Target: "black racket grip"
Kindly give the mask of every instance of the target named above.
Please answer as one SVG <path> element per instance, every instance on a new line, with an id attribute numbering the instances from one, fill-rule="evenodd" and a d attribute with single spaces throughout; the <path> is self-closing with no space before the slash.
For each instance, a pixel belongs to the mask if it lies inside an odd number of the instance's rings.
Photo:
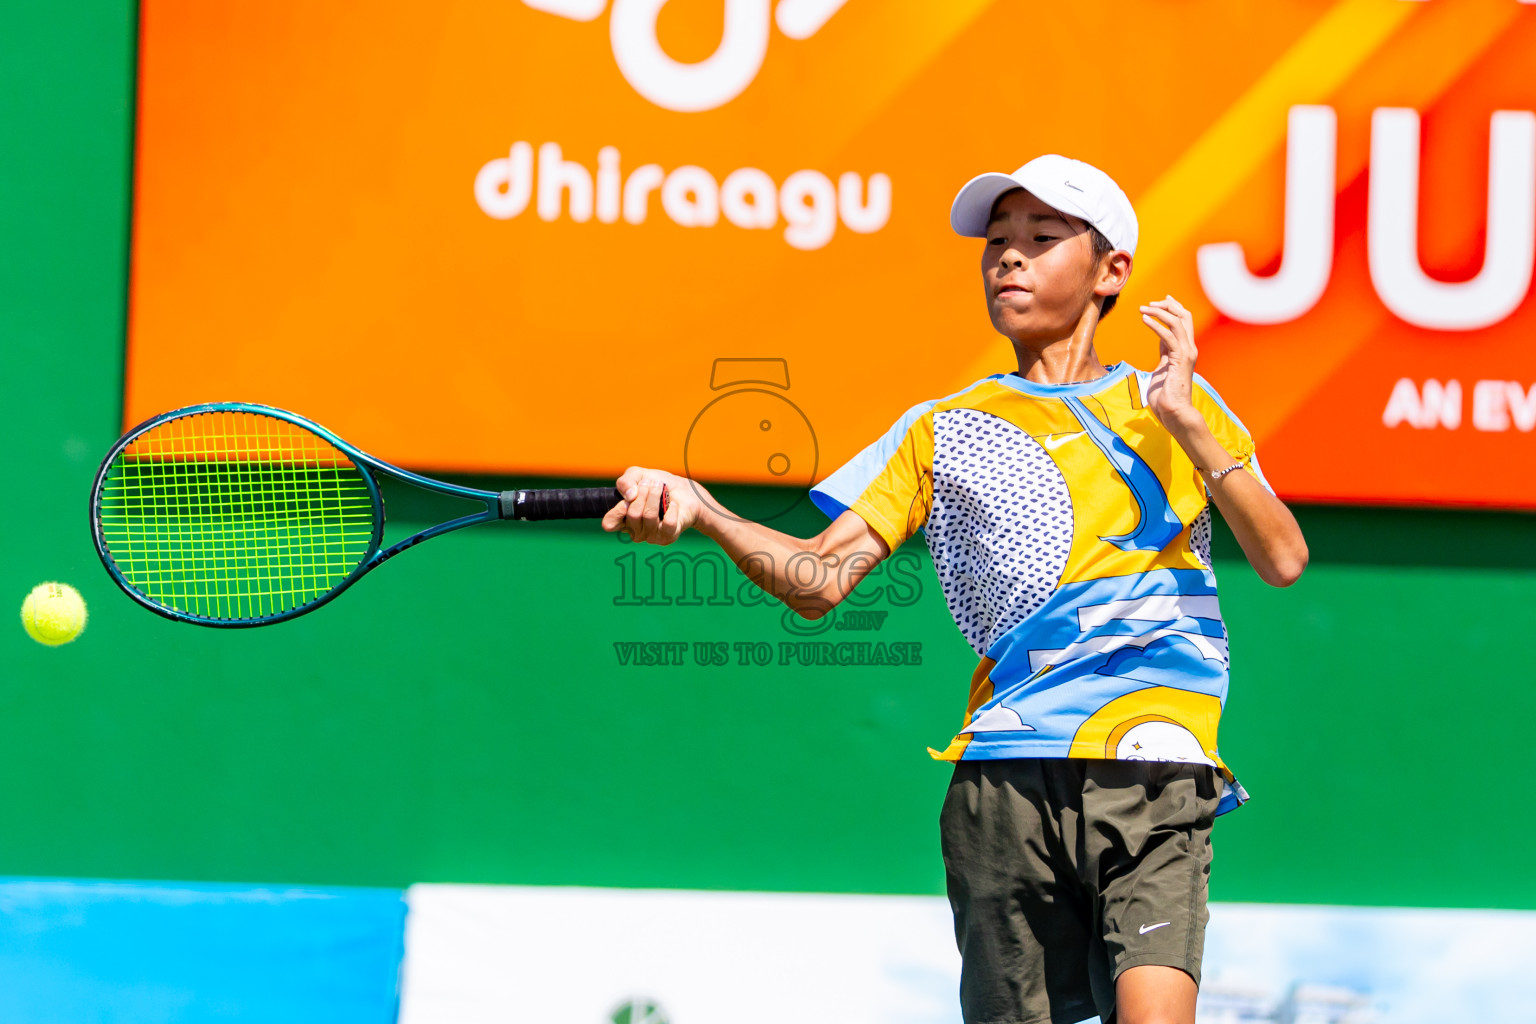
<path id="1" fill-rule="evenodd" d="M 591 519 L 600 519 L 616 504 L 623 499 L 622 494 L 615 488 L 579 488 L 564 489 L 520 490 L 501 492 L 499 496 L 500 518 L 524 521 Z M 660 507 L 660 516 L 665 517 L 668 502 L 668 489 L 663 488 Z"/>
<path id="2" fill-rule="evenodd" d="M 525 490 L 508 491 L 499 494 L 501 518 L 528 521 L 587 519 L 601 518 L 623 497 L 615 488 L 597 488 Z"/>
<path id="3" fill-rule="evenodd" d="M 520 519 L 524 522 L 535 522 L 540 519 L 602 519 L 610 509 L 624 500 L 624 495 L 612 487 L 561 487 L 543 491 L 501 491 L 501 519 Z M 667 517 L 668 496 L 666 487 L 662 484 L 662 503 L 659 516 Z"/>

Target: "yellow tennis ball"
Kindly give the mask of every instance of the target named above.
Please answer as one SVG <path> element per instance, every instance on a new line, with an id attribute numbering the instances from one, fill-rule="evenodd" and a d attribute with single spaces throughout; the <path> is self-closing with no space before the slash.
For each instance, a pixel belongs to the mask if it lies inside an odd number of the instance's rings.
<path id="1" fill-rule="evenodd" d="M 88 617 L 85 602 L 77 590 L 70 585 L 56 582 L 46 582 L 38 585 L 29 593 L 22 606 L 21 615 L 25 630 L 32 639 L 47 646 L 58 646 L 74 640 L 84 630 Z"/>

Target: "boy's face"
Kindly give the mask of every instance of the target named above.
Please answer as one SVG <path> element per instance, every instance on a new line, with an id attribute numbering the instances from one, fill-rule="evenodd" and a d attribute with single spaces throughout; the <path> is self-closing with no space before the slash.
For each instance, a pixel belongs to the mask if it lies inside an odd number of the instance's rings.
<path id="1" fill-rule="evenodd" d="M 1022 188 L 1005 193 L 995 205 L 982 258 L 982 270 L 992 324 L 1000 333 L 1016 341 L 1048 343 L 1073 334 L 1090 304 L 1097 305 L 1096 287 L 1102 274 L 1093 254 L 1089 231 L 1083 220 L 1058 212 Z"/>

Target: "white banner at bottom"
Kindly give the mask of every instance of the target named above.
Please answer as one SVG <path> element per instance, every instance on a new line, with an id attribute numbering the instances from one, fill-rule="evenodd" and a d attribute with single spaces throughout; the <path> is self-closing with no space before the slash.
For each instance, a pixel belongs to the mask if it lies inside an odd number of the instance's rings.
<path id="1" fill-rule="evenodd" d="M 958 963 L 948 905 L 943 898 L 417 884 L 409 890 L 401 1024 L 849 1024 L 958 1024 Z M 1536 928 L 1536 912 L 1419 910 L 1214 903 L 1207 936 L 1200 1024 L 1450 1024 L 1522 1024 L 1531 1018 L 1521 979 Z"/>
<path id="2" fill-rule="evenodd" d="M 784 1024 L 959 1024 L 956 990 L 959 965 L 947 901 L 935 898 L 608 889 L 419 885 L 409 891 L 401 1024 Z"/>

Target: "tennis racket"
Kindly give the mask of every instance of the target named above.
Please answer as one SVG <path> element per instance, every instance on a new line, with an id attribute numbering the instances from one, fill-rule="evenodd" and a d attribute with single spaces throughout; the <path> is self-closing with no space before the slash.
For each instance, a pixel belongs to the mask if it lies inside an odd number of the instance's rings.
<path id="1" fill-rule="evenodd" d="M 502 519 L 527 521 L 600 518 L 622 498 L 614 488 L 488 491 L 437 481 L 393 466 L 367 454 L 307 418 L 279 409 L 244 402 L 194 405 L 157 416 L 132 429 L 111 448 L 95 478 L 89 506 L 96 550 L 112 578 L 130 597 L 156 613 L 175 620 L 217 627 L 250 627 L 282 622 L 322 606 L 386 560 L 428 539 L 463 528 Z M 483 510 L 427 528 L 382 549 L 385 512 L 377 476 L 381 474 L 432 492 L 483 502 Z"/>

